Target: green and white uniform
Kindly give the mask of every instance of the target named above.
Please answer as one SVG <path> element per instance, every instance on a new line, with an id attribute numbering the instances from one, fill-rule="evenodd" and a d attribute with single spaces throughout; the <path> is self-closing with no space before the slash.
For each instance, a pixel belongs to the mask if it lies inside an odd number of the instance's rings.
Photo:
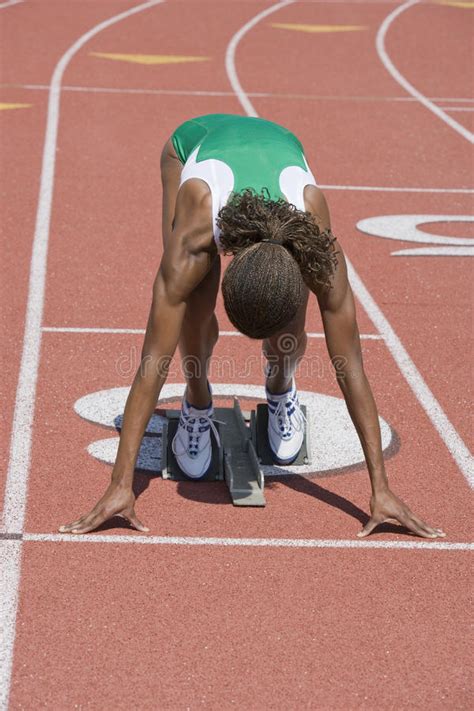
<path id="1" fill-rule="evenodd" d="M 275 123 L 263 119 L 227 114 L 211 114 L 189 120 L 178 127 L 171 138 L 178 157 L 183 164 L 181 184 L 195 177 L 206 182 L 211 192 L 214 236 L 218 245 L 219 232 L 216 221 L 219 210 L 226 204 L 231 194 L 250 188 L 259 193 L 264 189 L 268 190 L 271 199 L 283 198 L 300 210 L 305 210 L 304 199 L 304 189 L 306 185 L 317 185 L 304 156 L 303 148 L 298 138 L 287 129 Z"/>

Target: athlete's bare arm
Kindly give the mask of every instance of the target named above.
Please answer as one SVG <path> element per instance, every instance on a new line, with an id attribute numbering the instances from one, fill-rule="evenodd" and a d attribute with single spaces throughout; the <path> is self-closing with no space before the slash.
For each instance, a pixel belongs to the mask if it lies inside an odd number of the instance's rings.
<path id="1" fill-rule="evenodd" d="M 385 469 L 377 408 L 364 369 L 353 294 L 348 280 L 345 258 L 340 244 L 336 243 L 337 263 L 331 289 L 315 290 L 322 318 L 328 351 L 336 373 L 337 380 L 344 397 L 350 415 L 358 434 L 364 453 L 370 478 L 372 491 L 370 506 L 372 515 L 358 536 L 366 536 L 379 524 L 392 518 L 420 536 L 433 538 L 445 535 L 442 531 L 429 526 L 412 513 L 406 505 L 390 490 Z M 330 218 L 326 201 L 321 190 L 312 187 L 305 190 L 305 200 L 307 207 L 317 218 L 323 229 L 330 228 Z"/>
<path id="2" fill-rule="evenodd" d="M 162 186 L 163 186 L 162 201 L 162 233 L 165 244 L 171 234 L 172 230 L 181 175 L 183 166 L 176 153 L 171 138 L 165 144 L 162 151 L 160 163 Z"/>
<path id="3" fill-rule="evenodd" d="M 179 191 L 173 220 L 168 210 L 167 218 L 174 222 L 169 239 L 165 239 L 165 247 L 161 263 L 154 282 L 152 300 L 142 354 L 142 361 L 134 379 L 126 405 L 119 446 L 110 484 L 104 495 L 91 512 L 70 524 L 61 527 L 60 532 L 85 533 L 96 528 L 115 514 L 126 518 L 137 530 L 148 531 L 137 517 L 134 510 L 135 499 L 132 488 L 134 469 L 139 449 L 146 426 L 153 412 L 166 377 L 170 361 L 176 351 L 188 297 L 208 272 L 215 252 L 212 230 L 210 195 L 201 181 L 188 181 Z"/>

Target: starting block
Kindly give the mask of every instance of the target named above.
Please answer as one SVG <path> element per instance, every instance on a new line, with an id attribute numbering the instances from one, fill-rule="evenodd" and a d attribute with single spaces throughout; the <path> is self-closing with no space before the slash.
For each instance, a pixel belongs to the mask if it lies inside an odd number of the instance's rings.
<path id="1" fill-rule="evenodd" d="M 250 412 L 242 412 L 238 398 L 234 398 L 233 408 L 214 408 L 214 419 L 221 443 L 219 447 L 216 440 L 211 432 L 212 450 L 211 464 L 205 476 L 197 480 L 188 477 L 180 468 L 172 449 L 172 442 L 178 426 L 180 414 L 177 410 L 159 411 L 167 417 L 162 432 L 162 453 L 161 472 L 163 478 L 175 481 L 210 481 L 225 480 L 227 484 L 232 501 L 235 506 L 248 506 L 263 507 L 266 503 L 264 495 L 264 476 L 261 465 L 274 465 L 267 435 L 268 411 L 266 403 L 257 405 L 257 409 Z M 303 445 L 298 457 L 293 464 L 310 464 L 309 455 L 310 450 L 306 431 Z M 302 413 L 306 414 L 304 405 Z"/>

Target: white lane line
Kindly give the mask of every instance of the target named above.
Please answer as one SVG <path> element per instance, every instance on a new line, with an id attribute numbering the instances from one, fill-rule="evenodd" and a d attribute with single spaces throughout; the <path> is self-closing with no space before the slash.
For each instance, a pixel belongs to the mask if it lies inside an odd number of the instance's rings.
<path id="1" fill-rule="evenodd" d="M 410 541 L 342 539 L 306 539 L 250 538 L 168 536 L 116 535 L 85 534 L 81 535 L 71 534 L 36 534 L 24 533 L 23 541 L 45 542 L 102 543 L 148 545 L 208 546 L 245 547 L 309 548 L 352 549 L 403 549 L 457 551 L 463 551 L 474 550 L 474 543 L 461 543 L 441 541 Z"/>
<path id="2" fill-rule="evenodd" d="M 474 487 L 474 460 L 469 450 L 446 415 L 440 404 L 435 397 L 387 319 L 367 289 L 351 263 L 346 257 L 350 282 L 354 291 L 372 322 L 384 338 L 386 345 L 415 396 L 431 421 L 436 430 L 471 487 Z"/>
<path id="3" fill-rule="evenodd" d="M 15 636 L 16 617 L 17 613 L 21 564 L 22 546 L 20 540 L 0 540 L 0 710 L 7 711 L 10 682 L 13 659 L 13 652 Z"/>
<path id="4" fill-rule="evenodd" d="M 35 230 L 33 241 L 22 356 L 16 396 L 3 516 L 3 524 L 8 531 L 21 531 L 23 526 L 31 443 L 32 424 L 34 417 L 34 407 L 41 341 L 41 328 L 44 300 L 49 234 L 54 182 L 55 162 L 60 103 L 61 82 L 65 70 L 72 58 L 91 38 L 112 25 L 137 13 L 162 3 L 165 0 L 149 0 L 96 25 L 77 40 L 63 55 L 56 66 L 51 79 L 46 128 Z"/>
<path id="5" fill-rule="evenodd" d="M 445 107 L 439 107 L 446 111 L 451 112 L 472 112 L 474 111 L 474 107 L 454 107 L 449 106 Z"/>
<path id="6" fill-rule="evenodd" d="M 111 328 L 103 327 L 105 328 L 97 327 L 43 327 L 41 331 L 52 333 L 68 333 L 89 334 L 87 333 L 96 334 L 134 334 L 141 335 L 145 334 L 145 329 L 133 328 Z"/>
<path id="7" fill-rule="evenodd" d="M 141 335 L 145 334 L 145 329 L 121 328 L 103 328 L 93 327 L 89 328 L 83 327 L 43 327 L 41 331 L 52 333 L 75 333 L 108 334 L 136 334 Z M 219 331 L 219 336 L 224 337 L 244 337 L 239 331 Z M 379 334 L 360 334 L 361 339 L 374 340 L 381 340 L 384 338 Z M 325 338 L 324 332 L 308 332 L 307 335 L 310 338 Z"/>
<path id="8" fill-rule="evenodd" d="M 213 90 L 141 88 L 137 87 L 104 87 L 69 85 L 62 85 L 62 91 L 85 93 L 100 93 L 142 95 L 200 96 L 221 97 L 235 97 L 234 92 L 230 91 Z M 330 95 L 266 92 L 248 92 L 247 96 L 254 98 L 277 98 L 293 100 L 298 99 L 311 101 L 376 102 L 395 102 L 418 103 L 417 99 L 409 96 L 382 96 L 360 95 Z M 19 88 L 29 90 L 48 90 L 50 85 L 38 84 L 0 84 L 0 88 Z M 474 98 L 433 97 L 429 97 L 431 101 L 461 103 L 474 103 Z"/>
<path id="9" fill-rule="evenodd" d="M 355 294 L 369 317 L 376 328 L 383 337 L 389 350 L 415 396 L 448 449 L 470 486 L 474 486 L 474 460 L 468 449 L 436 399 L 385 316 L 372 297 L 347 257 L 346 257 L 350 281 Z M 235 54 L 238 44 L 242 37 L 264 17 L 265 13 L 261 13 L 245 24 L 232 38 L 226 52 L 226 64 L 229 80 L 243 108 L 250 115 L 257 118 L 258 114 L 245 93 L 239 80 L 235 66 Z M 275 10 L 285 5 L 280 3 L 269 9 Z"/>
<path id="10" fill-rule="evenodd" d="M 359 334 L 360 338 L 364 340 L 383 340 L 383 336 L 379 334 L 368 334 L 363 333 Z M 308 332 L 307 335 L 310 338 L 325 338 L 325 335 L 322 331 L 321 333 L 317 332 Z"/>
<path id="11" fill-rule="evenodd" d="M 420 2 L 420 0 L 410 0 L 400 5 L 387 16 L 380 26 L 376 36 L 376 50 L 381 61 L 394 80 L 408 92 L 412 96 L 460 135 L 471 143 L 474 143 L 474 134 L 454 119 L 414 87 L 401 73 L 392 62 L 386 50 L 385 43 L 387 32 L 394 20 L 407 10 Z"/>
<path id="12" fill-rule="evenodd" d="M 35 230 L 32 250 L 22 355 L 15 402 L 10 449 L 10 454 L 2 518 L 2 528 L 8 532 L 21 532 L 24 524 L 36 390 L 42 333 L 41 329 L 44 301 L 49 234 L 53 192 L 62 77 L 72 58 L 90 39 L 116 23 L 137 13 L 162 3 L 165 0 L 149 0 L 98 24 L 79 38 L 63 55 L 57 64 L 51 78 Z M 12 563 L 9 578 L 0 575 L 0 600 L 7 600 L 5 611 L 7 617 L 2 624 L 0 646 L 2 653 L 0 660 L 0 711 L 7 711 L 15 634 L 16 604 L 20 571 L 20 555 Z"/>
<path id="13" fill-rule="evenodd" d="M 25 0 L 8 0 L 5 2 L 0 3 L 0 9 L 4 9 L 21 3 Z"/>
<path id="14" fill-rule="evenodd" d="M 247 115 L 255 117 L 258 116 L 248 96 L 241 86 L 235 67 L 235 54 L 238 45 L 244 35 L 263 19 L 282 8 L 294 3 L 294 0 L 284 0 L 267 8 L 256 15 L 238 30 L 232 38 L 226 50 L 225 63 L 226 70 L 233 90 Z"/>
<path id="15" fill-rule="evenodd" d="M 408 255 L 413 256 L 439 256 L 468 257 L 474 256 L 474 247 L 432 247 L 428 248 L 421 248 L 407 249 L 391 252 L 391 256 L 404 256 Z"/>

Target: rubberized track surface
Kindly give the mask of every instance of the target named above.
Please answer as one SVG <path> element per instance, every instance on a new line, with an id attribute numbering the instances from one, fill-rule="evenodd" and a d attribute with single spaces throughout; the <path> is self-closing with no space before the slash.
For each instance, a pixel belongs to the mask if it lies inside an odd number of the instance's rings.
<path id="1" fill-rule="evenodd" d="M 1 708 L 102 709 L 300 709 L 466 709 L 470 706 L 469 640 L 466 620 L 470 589 L 469 567 L 472 511 L 470 504 L 470 311 L 471 259 L 444 240 L 445 253 L 392 255 L 395 250 L 440 248 L 435 236 L 432 245 L 370 236 L 355 227 L 360 220 L 389 215 L 447 216 L 441 224 L 425 218 L 424 235 L 471 238 L 470 225 L 446 218 L 472 214 L 472 79 L 468 54 L 473 10 L 463 3 L 320 2 L 180 1 L 137 3 L 77 0 L 73 3 L 33 0 L 0 4 L 3 25 L 2 124 L 2 377 L 1 455 L 5 496 L 1 554 Z M 223 484 L 176 484 L 138 473 L 139 515 L 153 531 L 139 537 L 114 520 L 101 531 L 80 539 L 54 534 L 58 526 L 90 508 L 105 487 L 111 469 L 86 450 L 92 443 L 114 434 L 75 414 L 75 402 L 90 393 L 128 386 L 141 337 L 146 320 L 152 281 L 161 254 L 159 154 L 174 126 L 192 115 L 245 110 L 284 123 L 302 139 L 309 162 L 328 197 L 334 228 L 352 264 L 361 334 L 366 367 L 382 416 L 394 432 L 387 462 L 391 485 L 417 513 L 448 531 L 444 542 L 424 542 L 393 526 L 385 526 L 364 542 L 354 535 L 367 518 L 368 478 L 361 461 L 337 461 L 330 470 L 269 479 L 265 510 L 234 510 Z M 258 345 L 223 334 L 215 351 L 223 363 L 236 356 L 234 371 L 213 371 L 213 381 L 249 386 L 262 384 Z M 317 373 L 300 372 L 299 389 L 339 397 L 320 336 L 309 341 L 308 362 L 318 364 Z M 398 6 L 402 11 L 388 23 L 384 49 L 402 77 L 458 124 L 458 130 L 402 89 L 381 62 L 380 27 Z M 101 57 L 97 53 L 208 58 L 201 61 L 147 64 Z M 313 302 L 307 330 L 317 335 L 322 328 Z M 326 26 L 325 32 L 281 28 L 274 24 Z M 220 329 L 232 331 L 219 304 Z M 247 23 L 269 8 L 275 9 L 236 35 Z M 324 431 L 337 448 L 338 432 Z"/>

